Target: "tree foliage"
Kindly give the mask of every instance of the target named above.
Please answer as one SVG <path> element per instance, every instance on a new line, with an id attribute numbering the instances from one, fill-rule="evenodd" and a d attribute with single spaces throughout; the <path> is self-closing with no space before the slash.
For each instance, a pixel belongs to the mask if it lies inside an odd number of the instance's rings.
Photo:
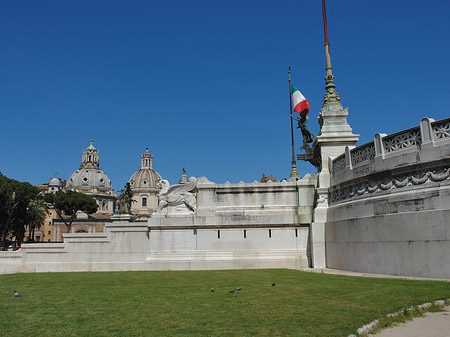
<path id="1" fill-rule="evenodd" d="M 90 214 L 95 213 L 98 208 L 96 201 L 91 197 L 85 194 L 69 190 L 67 191 L 57 191 L 55 194 L 51 193 L 45 194 L 44 199 L 47 203 L 53 207 L 61 220 L 65 223 L 67 227 L 67 231 L 70 232 L 71 225 L 76 216 L 77 212 L 80 211 Z"/>
<path id="2" fill-rule="evenodd" d="M 20 182 L 16 180 L 8 178 L 0 173 L 0 245 L 4 245 L 8 234 L 15 236 L 17 241 L 22 241 L 25 233 L 25 227 L 30 219 L 28 211 L 28 208 L 30 201 L 35 199 L 39 194 L 39 189 L 27 182 Z"/>
<path id="3" fill-rule="evenodd" d="M 29 240 L 34 241 L 34 235 L 35 229 L 39 229 L 44 222 L 45 221 L 47 206 L 43 198 L 39 195 L 36 199 L 31 200 L 28 205 L 28 236 Z"/>

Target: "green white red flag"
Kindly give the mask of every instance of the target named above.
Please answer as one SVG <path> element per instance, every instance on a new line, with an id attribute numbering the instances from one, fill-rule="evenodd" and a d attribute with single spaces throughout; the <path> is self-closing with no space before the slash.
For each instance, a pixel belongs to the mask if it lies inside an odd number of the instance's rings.
<path id="1" fill-rule="evenodd" d="M 292 95 L 294 110 L 293 108 L 294 112 L 300 113 L 301 115 L 305 116 L 308 114 L 310 106 L 309 103 L 300 91 L 292 85 L 291 86 Z"/>

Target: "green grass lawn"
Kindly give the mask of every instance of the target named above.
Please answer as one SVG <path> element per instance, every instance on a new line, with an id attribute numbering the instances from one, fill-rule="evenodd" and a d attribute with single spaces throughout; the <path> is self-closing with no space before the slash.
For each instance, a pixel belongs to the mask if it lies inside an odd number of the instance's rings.
<path id="1" fill-rule="evenodd" d="M 279 269 L 273 270 L 130 272 L 48 273 L 0 275 L 0 336 L 346 336 L 376 318 L 404 307 L 450 297 L 450 283 L 443 282 L 351 277 Z M 241 291 L 229 294 L 229 289 L 241 287 Z M 14 288 L 24 296 L 17 298 L 13 295 Z M 215 292 L 209 291 L 214 286 Z"/>

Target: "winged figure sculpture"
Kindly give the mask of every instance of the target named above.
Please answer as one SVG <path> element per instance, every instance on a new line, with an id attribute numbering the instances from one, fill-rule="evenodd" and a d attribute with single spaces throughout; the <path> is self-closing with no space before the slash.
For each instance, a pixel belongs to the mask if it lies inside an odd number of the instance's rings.
<path id="1" fill-rule="evenodd" d="M 170 184 L 167 180 L 163 179 L 159 181 L 158 185 L 161 189 L 159 194 L 159 198 L 158 213 L 161 213 L 165 207 L 170 206 L 178 206 L 183 205 L 191 211 L 194 212 L 196 209 L 196 197 L 192 191 L 196 188 L 197 184 L 197 180 L 195 177 L 191 177 L 187 183 L 170 186 Z"/>

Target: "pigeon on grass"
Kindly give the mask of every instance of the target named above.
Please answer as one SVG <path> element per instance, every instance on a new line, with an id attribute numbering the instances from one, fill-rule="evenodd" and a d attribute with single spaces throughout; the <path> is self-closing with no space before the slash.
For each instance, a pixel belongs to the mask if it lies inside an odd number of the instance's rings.
<path id="1" fill-rule="evenodd" d="M 235 291 L 235 289 L 232 289 L 228 292 L 230 293 L 234 293 Z"/>
<path id="2" fill-rule="evenodd" d="M 21 293 L 20 295 L 15 289 L 14 292 L 14 296 L 17 297 L 22 297 Z"/>

